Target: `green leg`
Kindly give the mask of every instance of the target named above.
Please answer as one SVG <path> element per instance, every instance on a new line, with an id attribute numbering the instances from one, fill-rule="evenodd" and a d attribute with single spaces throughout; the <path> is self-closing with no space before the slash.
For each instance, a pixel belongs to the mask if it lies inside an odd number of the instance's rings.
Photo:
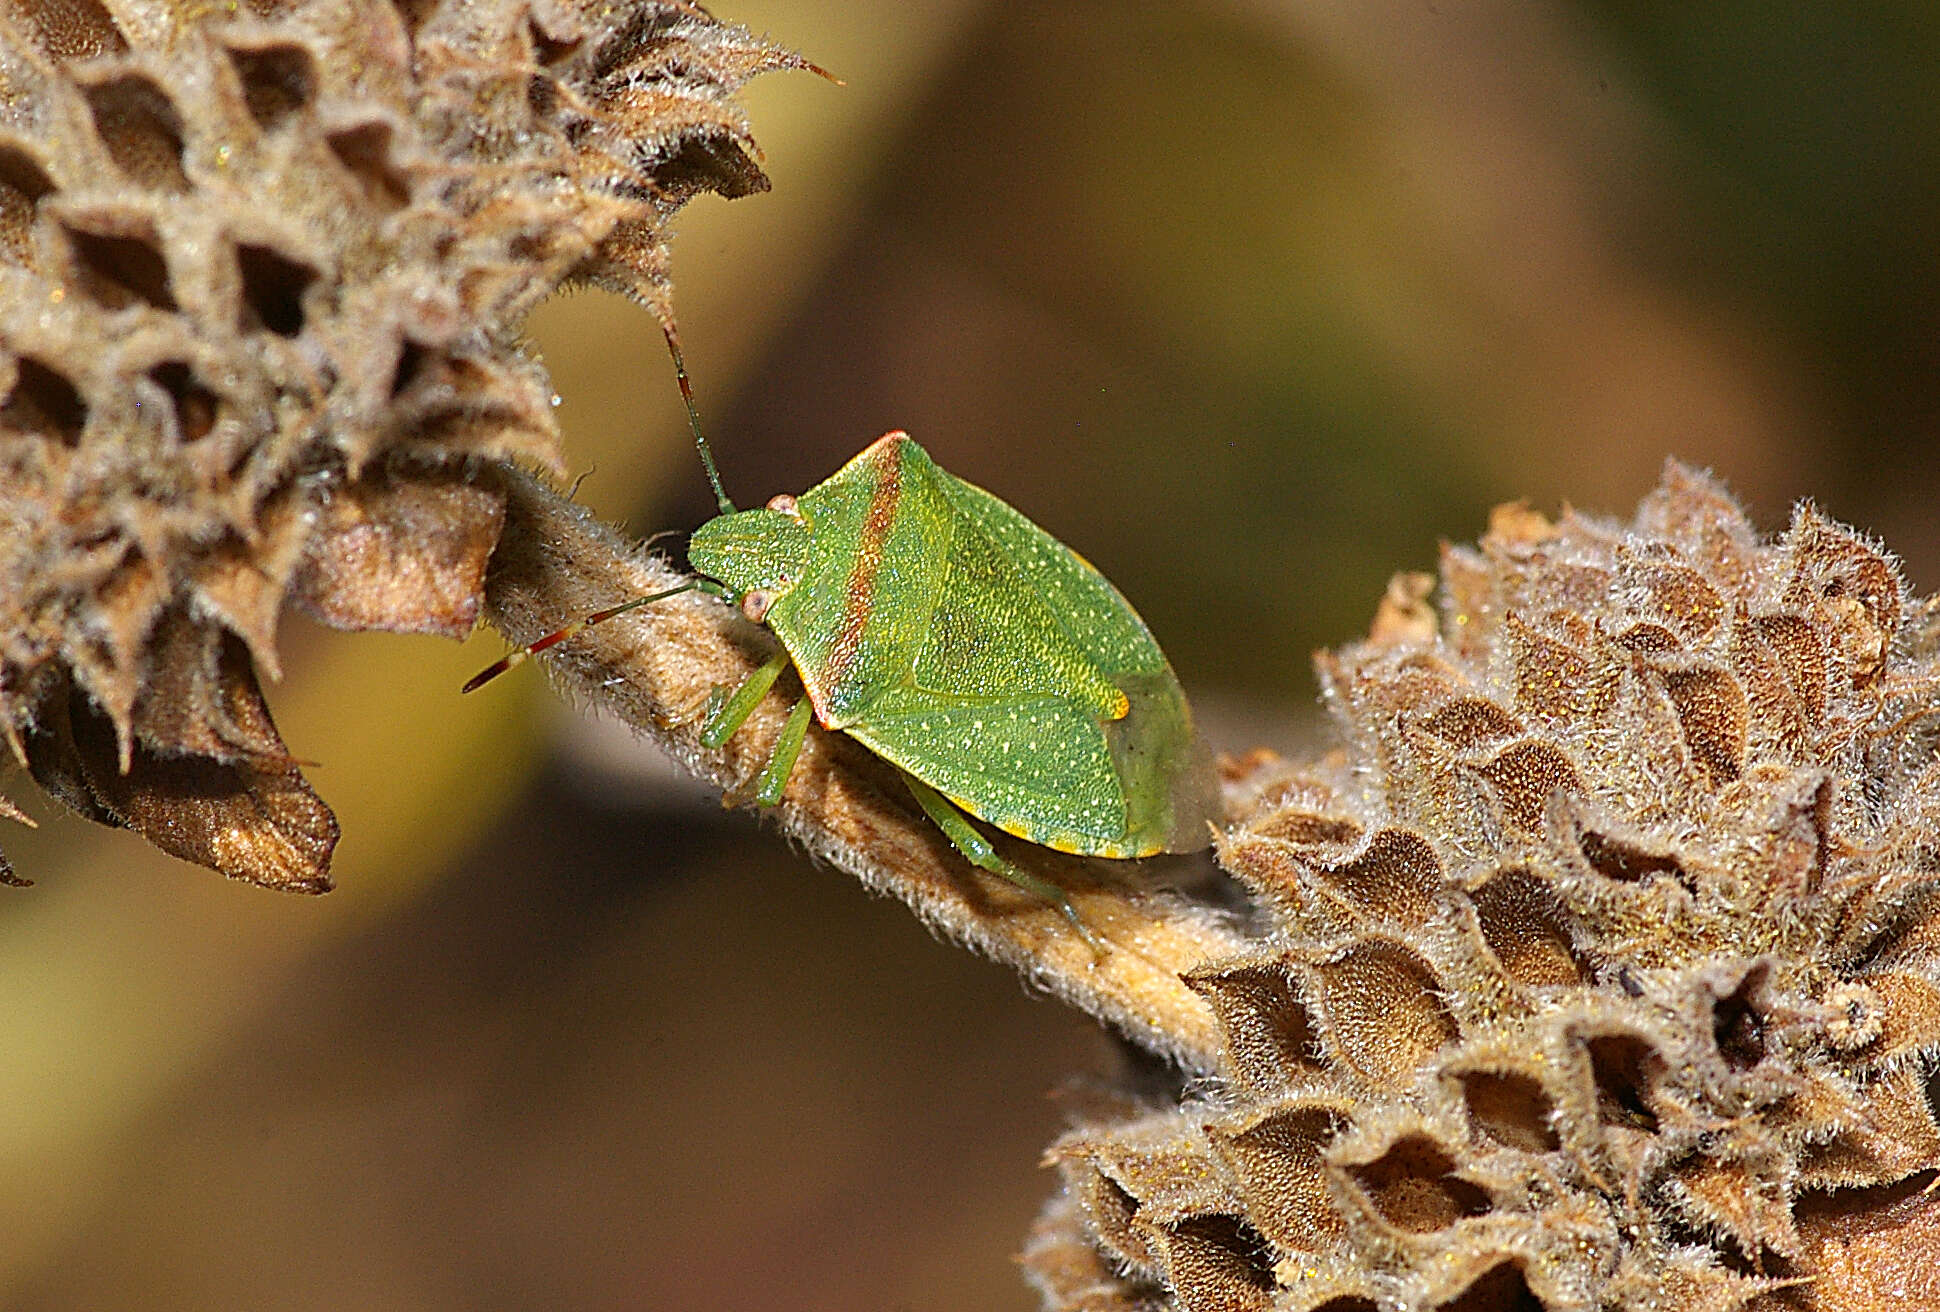
<path id="1" fill-rule="evenodd" d="M 718 749 L 738 730 L 767 693 L 787 663 L 788 658 L 785 652 L 778 652 L 759 667 L 729 696 L 716 705 L 710 697 L 710 713 L 700 737 L 702 745 L 710 749 Z"/>
<path id="2" fill-rule="evenodd" d="M 773 806 L 778 803 L 801 750 L 810 718 L 811 701 L 805 696 L 797 702 L 777 739 L 770 759 L 757 780 L 754 796 L 757 805 L 764 808 Z"/>
<path id="3" fill-rule="evenodd" d="M 1001 877 L 1056 907 L 1094 951 L 1102 956 L 1107 946 L 1085 925 L 1061 888 L 1046 880 L 1027 874 L 997 853 L 991 843 L 971 825 L 962 812 L 934 789 L 904 771 L 904 781 L 924 811 L 966 859 L 976 866 Z"/>

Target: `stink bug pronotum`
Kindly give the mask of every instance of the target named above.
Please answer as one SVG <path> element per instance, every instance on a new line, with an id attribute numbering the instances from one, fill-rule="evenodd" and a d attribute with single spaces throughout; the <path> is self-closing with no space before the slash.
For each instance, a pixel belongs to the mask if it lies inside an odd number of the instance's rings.
<path id="1" fill-rule="evenodd" d="M 944 471 L 906 433 L 890 432 L 801 496 L 777 495 L 762 509 L 738 511 L 727 498 L 697 420 L 693 432 L 722 513 L 694 531 L 688 555 L 700 578 L 674 589 L 627 601 L 575 622 L 502 659 L 466 684 L 467 693 L 544 648 L 626 611 L 696 588 L 728 601 L 774 634 L 782 648 L 731 694 L 717 688 L 700 741 L 716 749 L 733 736 L 791 660 L 804 687 L 754 788 L 760 806 L 779 802 L 813 713 L 824 729 L 845 732 L 899 769 L 918 804 L 967 859 L 1053 903 L 1096 945 L 1060 888 L 1007 862 L 964 812 L 1015 836 L 1065 852 L 1113 858 L 1198 850 L 1208 845 L 1213 779 L 1177 678 L 1147 628 L 1123 596 L 1091 565 L 1000 499 Z"/>

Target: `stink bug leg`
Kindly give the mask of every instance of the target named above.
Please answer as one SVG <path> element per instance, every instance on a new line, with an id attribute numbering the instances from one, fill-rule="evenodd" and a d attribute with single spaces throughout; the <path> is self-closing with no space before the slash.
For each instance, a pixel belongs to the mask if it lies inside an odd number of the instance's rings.
<path id="1" fill-rule="evenodd" d="M 966 859 L 979 868 L 999 876 L 1056 907 L 1097 955 L 1103 956 L 1107 947 L 1082 920 L 1062 889 L 1054 883 L 1029 875 L 998 854 L 992 844 L 972 826 L 962 812 L 933 788 L 904 770 L 903 779 L 922 809 Z"/>
<path id="2" fill-rule="evenodd" d="M 745 681 L 712 711 L 701 733 L 701 744 L 711 750 L 721 748 L 742 725 L 766 695 L 781 672 L 788 665 L 788 655 L 783 651 L 775 654 L 749 675 Z"/>
<path id="3" fill-rule="evenodd" d="M 757 805 L 768 808 L 778 804 L 802 748 L 813 706 L 806 696 L 798 700 L 776 741 L 770 760 L 758 778 L 754 796 Z"/>

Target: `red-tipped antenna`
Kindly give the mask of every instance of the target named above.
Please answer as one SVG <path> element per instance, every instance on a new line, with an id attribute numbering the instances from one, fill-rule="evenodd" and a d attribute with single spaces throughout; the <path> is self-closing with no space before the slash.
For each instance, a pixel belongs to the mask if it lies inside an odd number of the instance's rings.
<path id="1" fill-rule="evenodd" d="M 706 580 L 695 579 L 676 587 L 643 597 L 635 598 L 577 620 L 506 656 L 470 679 L 461 689 L 461 693 L 469 693 L 525 661 L 530 657 L 574 636 L 588 628 L 636 608 L 693 590 L 712 590 L 718 586 Z"/>

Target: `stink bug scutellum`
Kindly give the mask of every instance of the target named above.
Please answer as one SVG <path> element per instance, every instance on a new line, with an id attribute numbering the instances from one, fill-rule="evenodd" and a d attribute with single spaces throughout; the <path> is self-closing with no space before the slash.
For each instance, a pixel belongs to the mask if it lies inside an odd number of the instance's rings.
<path id="1" fill-rule="evenodd" d="M 732 737 L 791 660 L 804 687 L 755 786 L 754 798 L 763 807 L 778 803 L 801 747 L 811 711 L 825 729 L 845 732 L 899 769 L 917 802 L 968 860 L 1054 903 L 1090 939 L 1060 888 L 1015 868 L 965 817 L 964 812 L 1015 836 L 1068 853 L 1124 859 L 1203 849 L 1210 841 L 1211 773 L 1178 681 L 1147 627 L 1117 589 L 1087 562 L 1000 499 L 944 471 L 904 432 L 881 437 L 825 481 L 798 497 L 779 495 L 761 509 L 738 512 L 727 498 L 697 420 L 693 435 L 723 513 L 694 531 L 688 555 L 700 578 L 679 588 L 633 599 L 575 622 L 494 664 L 466 684 L 467 693 L 531 655 L 626 611 L 696 588 L 727 600 L 774 633 L 782 648 L 731 694 L 716 693 L 700 740 L 715 749 Z"/>

